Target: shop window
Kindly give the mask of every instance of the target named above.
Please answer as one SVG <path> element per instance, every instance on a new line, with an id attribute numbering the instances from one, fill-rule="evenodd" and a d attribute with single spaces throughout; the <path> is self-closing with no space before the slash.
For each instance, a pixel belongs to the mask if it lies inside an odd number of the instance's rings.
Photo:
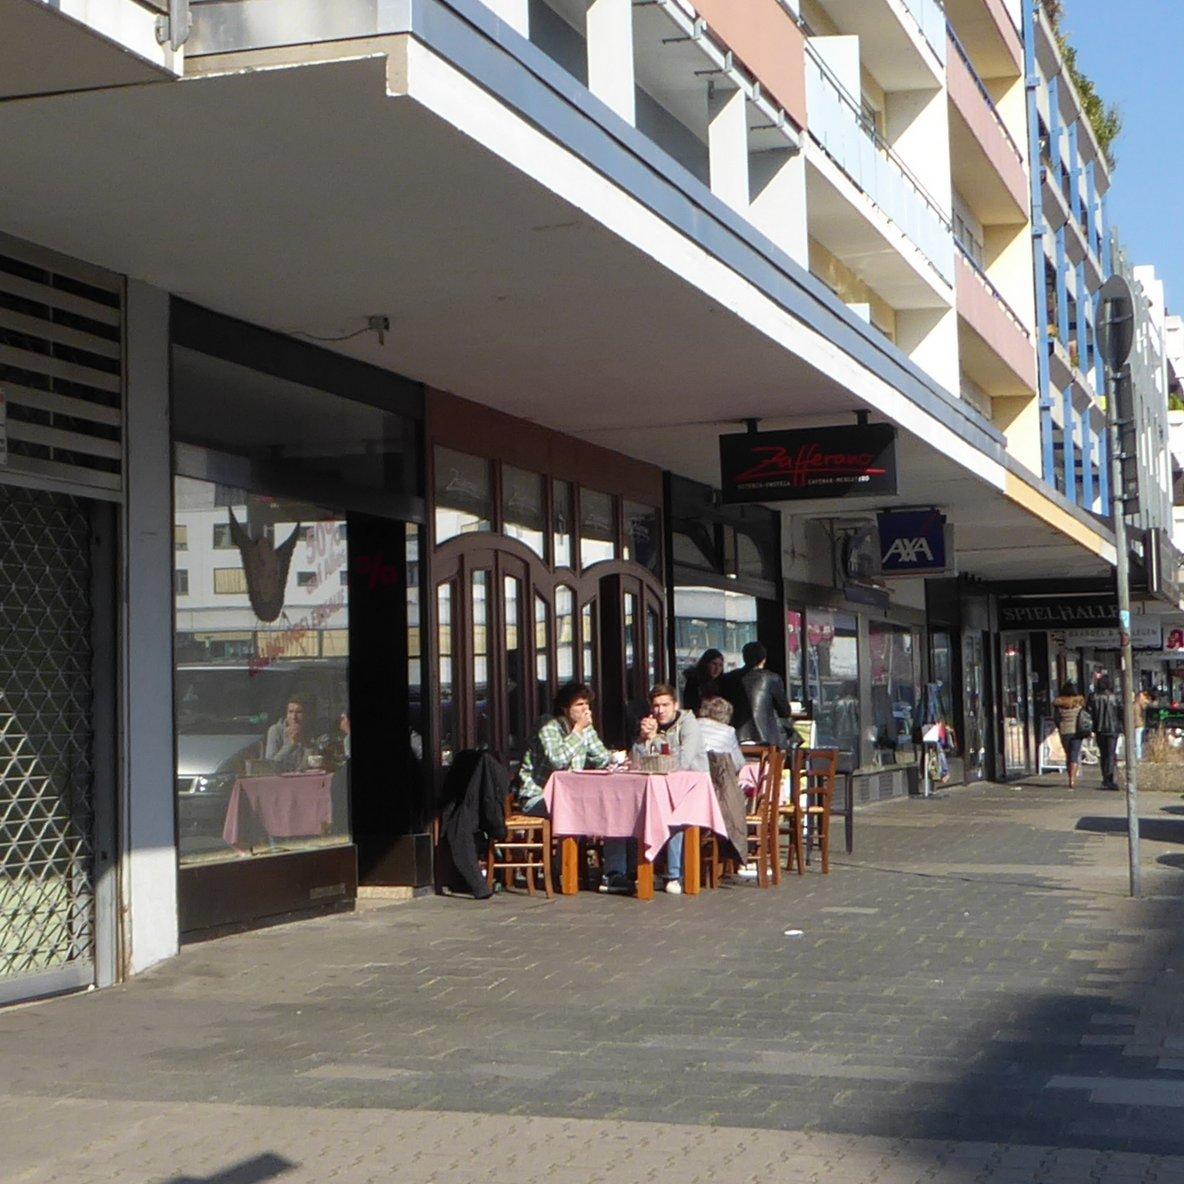
<path id="1" fill-rule="evenodd" d="M 535 711 L 538 718 L 550 713 L 551 704 L 550 687 L 550 640 L 549 607 L 545 598 L 536 593 L 535 602 L 534 638 L 536 670 L 536 704 Z"/>
<path id="2" fill-rule="evenodd" d="M 630 699 L 641 699 L 645 691 L 638 684 L 638 666 L 635 634 L 637 619 L 637 597 L 632 593 L 624 593 L 624 617 L 623 622 L 626 695 Z"/>
<path id="3" fill-rule="evenodd" d="M 435 450 L 435 525 L 437 546 L 462 534 L 491 530 L 493 525 L 493 507 L 491 465 L 490 461 L 438 446 Z"/>
<path id="4" fill-rule="evenodd" d="M 568 568 L 572 566 L 573 534 L 573 491 L 570 483 L 556 480 L 552 487 L 553 509 L 553 563 L 556 568 Z"/>
<path id="5" fill-rule="evenodd" d="M 587 568 L 596 563 L 616 558 L 616 531 L 614 498 L 610 495 L 587 489 L 580 489 L 580 560 L 582 568 Z"/>
<path id="6" fill-rule="evenodd" d="M 624 517 L 624 539 L 623 558 L 637 563 L 657 575 L 662 575 L 661 518 L 657 508 L 626 500 L 623 507 Z"/>
<path id="7" fill-rule="evenodd" d="M 681 674 L 696 664 L 703 652 L 710 648 L 718 649 L 724 656 L 725 670 L 742 666 L 742 651 L 745 644 L 758 639 L 756 598 L 745 594 L 703 586 L 676 587 L 674 595 L 675 635 L 675 662 Z"/>
<path id="8" fill-rule="evenodd" d="M 598 646 L 595 601 L 590 601 L 581 608 L 581 619 L 582 677 L 584 682 L 594 686 L 598 677 L 597 658 Z"/>
<path id="9" fill-rule="evenodd" d="M 806 697 L 803 670 L 805 654 L 804 614 L 799 610 L 789 609 L 787 613 L 787 677 L 786 681 L 788 696 L 792 703 L 805 703 Z"/>
<path id="10" fill-rule="evenodd" d="M 214 593 L 219 594 L 246 594 L 248 589 L 245 571 L 240 567 L 234 568 L 216 568 L 213 573 L 214 583 Z"/>
<path id="11" fill-rule="evenodd" d="M 869 624 L 870 684 L 875 746 L 880 763 L 911 763 L 914 759 L 913 734 L 918 698 L 917 677 L 913 631 L 907 627 L 873 620 Z"/>
<path id="12" fill-rule="evenodd" d="M 502 465 L 502 505 L 505 534 L 522 542 L 540 557 L 544 557 L 544 546 L 546 522 L 543 492 L 543 479 L 540 475 L 508 465 Z"/>
<path id="13" fill-rule="evenodd" d="M 506 732 L 510 754 L 520 755 L 525 745 L 527 679 L 529 675 L 525 663 L 526 634 L 523 625 L 522 580 L 507 575 L 503 580 Z"/>
<path id="14" fill-rule="evenodd" d="M 457 747 L 458 717 L 455 686 L 453 628 L 454 587 L 450 581 L 439 585 L 437 589 L 437 653 L 438 657 L 441 763 L 446 766 L 450 764 Z"/>
<path id="15" fill-rule="evenodd" d="M 569 586 L 561 585 L 555 589 L 555 598 L 556 670 L 558 685 L 563 685 L 576 679 L 575 664 L 575 594 Z"/>
<path id="16" fill-rule="evenodd" d="M 834 747 L 858 757 L 860 732 L 859 675 L 857 618 L 851 614 L 810 608 L 806 614 L 806 689 L 816 725 L 818 747 Z"/>
<path id="17" fill-rule="evenodd" d="M 188 595 L 189 591 L 189 571 L 185 569 L 176 569 L 174 572 L 174 593 L 179 596 Z"/>
<path id="18" fill-rule="evenodd" d="M 408 685 L 412 750 L 417 759 L 423 758 L 424 715 L 422 632 L 421 615 L 421 592 L 418 579 L 420 531 L 416 523 L 405 526 L 405 550 L 407 625 Z"/>
<path id="19" fill-rule="evenodd" d="M 490 613 L 490 573 L 484 569 L 471 573 L 471 648 L 473 668 L 472 678 L 477 745 L 490 744 L 492 740 L 492 715 L 489 643 Z"/>
<path id="20" fill-rule="evenodd" d="M 214 592 L 242 596 L 240 603 L 204 607 L 181 601 L 186 588 L 177 586 L 175 655 L 178 825 L 181 863 L 194 864 L 348 843 L 348 595 L 335 585 L 331 594 L 312 607 L 304 596 L 292 603 L 284 566 L 267 549 L 235 547 L 224 556 L 238 563 L 214 570 Z M 342 515 L 330 508 L 241 493 L 235 503 L 238 520 L 254 540 L 288 539 L 299 523 L 323 525 L 331 536 Z M 211 515 L 226 516 L 213 483 L 177 476 L 174 489 L 176 525 L 208 530 Z M 308 777 L 302 796 L 309 808 L 293 817 L 273 808 L 283 773 Z M 337 557 L 325 555 L 328 571 Z"/>

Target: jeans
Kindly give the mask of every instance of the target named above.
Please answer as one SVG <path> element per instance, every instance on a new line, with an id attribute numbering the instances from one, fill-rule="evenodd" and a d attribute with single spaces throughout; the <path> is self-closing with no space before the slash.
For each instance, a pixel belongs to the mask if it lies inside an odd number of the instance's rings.
<path id="1" fill-rule="evenodd" d="M 1136 761 L 1142 760 L 1144 747 L 1146 728 L 1145 726 L 1140 726 L 1135 728 L 1135 744 L 1134 753 Z"/>
<path id="2" fill-rule="evenodd" d="M 627 844 L 632 840 L 620 839 L 604 839 L 604 873 L 609 876 L 627 875 Z M 684 836 L 681 831 L 671 837 L 666 847 L 667 863 L 667 876 L 671 879 L 681 879 L 682 875 Z"/>
<path id="3" fill-rule="evenodd" d="M 1117 786 L 1116 775 L 1117 768 L 1116 753 L 1118 738 L 1117 734 L 1097 734 L 1096 738 L 1099 753 L 1103 787 L 1112 788 Z"/>

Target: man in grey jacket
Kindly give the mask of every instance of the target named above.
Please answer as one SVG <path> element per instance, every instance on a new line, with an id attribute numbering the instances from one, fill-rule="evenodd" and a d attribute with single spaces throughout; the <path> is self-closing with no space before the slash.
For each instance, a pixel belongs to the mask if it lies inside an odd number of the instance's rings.
<path id="1" fill-rule="evenodd" d="M 675 758 L 679 770 L 709 772 L 709 766 L 699 722 L 691 712 L 679 708 L 676 689 L 668 684 L 658 684 L 650 690 L 650 713 L 640 721 L 638 737 L 633 747 L 633 758 L 666 753 Z M 604 845 L 606 879 L 604 890 L 612 892 L 629 890 L 626 875 L 626 840 L 606 839 Z M 667 869 L 665 891 L 670 894 L 681 894 L 684 838 L 680 831 L 671 837 L 666 847 Z"/>

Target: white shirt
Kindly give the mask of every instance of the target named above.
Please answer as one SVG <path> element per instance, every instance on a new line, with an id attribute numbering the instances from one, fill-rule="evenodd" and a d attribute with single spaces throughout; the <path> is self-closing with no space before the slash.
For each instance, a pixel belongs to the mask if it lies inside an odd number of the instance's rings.
<path id="1" fill-rule="evenodd" d="M 698 721 L 704 749 L 708 752 L 718 753 L 731 757 L 737 772 L 744 768 L 746 760 L 740 748 L 735 729 L 730 726 L 711 719 L 700 717 Z"/>

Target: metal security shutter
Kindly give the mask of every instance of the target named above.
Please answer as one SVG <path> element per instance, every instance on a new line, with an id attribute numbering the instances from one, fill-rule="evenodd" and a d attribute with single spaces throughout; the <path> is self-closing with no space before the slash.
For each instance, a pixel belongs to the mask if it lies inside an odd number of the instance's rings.
<path id="1" fill-rule="evenodd" d="M 0 484 L 0 1000 L 87 983 L 91 978 L 95 944 L 93 832 L 92 631 L 90 521 L 86 501 L 66 495 Z"/>
<path id="2" fill-rule="evenodd" d="M 8 460 L 0 469 L 2 479 L 82 493 L 114 501 L 122 497 L 123 311 L 123 279 L 0 234 L 0 390 L 7 399 Z"/>

